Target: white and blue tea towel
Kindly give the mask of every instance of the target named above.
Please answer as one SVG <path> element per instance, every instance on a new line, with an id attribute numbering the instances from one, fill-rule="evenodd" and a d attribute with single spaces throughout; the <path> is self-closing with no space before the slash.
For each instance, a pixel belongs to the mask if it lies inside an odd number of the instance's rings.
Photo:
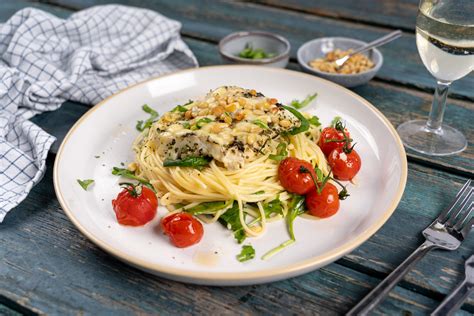
<path id="1" fill-rule="evenodd" d="M 44 174 L 47 153 L 55 138 L 27 120 L 36 114 L 57 109 L 66 99 L 89 104 L 94 104 L 133 83 L 165 73 L 197 66 L 195 57 L 180 37 L 181 24 L 149 10 L 113 5 L 94 7 L 71 15 L 68 19 L 61 19 L 37 9 L 27 8 L 16 13 L 5 23 L 0 25 L 0 223 L 10 209 L 19 204 Z"/>

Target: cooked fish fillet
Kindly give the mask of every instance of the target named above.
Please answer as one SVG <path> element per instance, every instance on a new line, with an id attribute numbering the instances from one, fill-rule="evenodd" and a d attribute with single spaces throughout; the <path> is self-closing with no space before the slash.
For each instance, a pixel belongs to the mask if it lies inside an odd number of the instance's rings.
<path id="1" fill-rule="evenodd" d="M 159 134 L 154 140 L 154 145 L 160 156 L 172 159 L 180 159 L 192 156 L 209 156 L 221 163 L 230 170 L 235 170 L 265 154 L 276 146 L 281 133 L 289 130 L 300 125 L 300 121 L 290 112 L 286 110 L 273 98 L 268 98 L 254 90 L 249 90 L 233 86 L 224 86 L 209 92 L 202 100 L 192 101 L 171 111 L 166 113 L 152 126 Z"/>

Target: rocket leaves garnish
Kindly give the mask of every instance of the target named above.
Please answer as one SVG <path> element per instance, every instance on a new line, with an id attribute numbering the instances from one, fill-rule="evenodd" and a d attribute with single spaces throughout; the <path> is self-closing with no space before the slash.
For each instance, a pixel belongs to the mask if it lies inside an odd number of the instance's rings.
<path id="1" fill-rule="evenodd" d="M 269 155 L 269 159 L 279 162 L 284 159 L 288 156 L 287 145 L 286 143 L 282 142 L 283 143 L 279 143 L 276 149 L 276 154 L 273 154 Z"/>
<path id="2" fill-rule="evenodd" d="M 156 191 L 152 185 L 146 180 L 142 178 L 136 176 L 135 173 L 125 168 L 113 167 L 112 172 L 113 175 L 120 176 L 130 179 L 135 180 L 142 184 L 146 186 L 155 192 L 157 192 Z"/>
<path id="3" fill-rule="evenodd" d="M 240 244 L 245 240 L 246 236 L 245 232 L 241 223 L 240 220 L 238 203 L 234 201 L 233 206 L 226 210 L 226 212 L 221 215 L 218 220 L 222 225 L 234 232 L 234 237 L 238 242 Z"/>
<path id="4" fill-rule="evenodd" d="M 250 245 L 244 245 L 242 248 L 241 252 L 240 254 L 236 256 L 238 261 L 243 262 L 253 259 L 255 256 L 255 249 Z"/>
<path id="5" fill-rule="evenodd" d="M 300 126 L 296 127 L 294 127 L 286 132 L 290 134 L 291 135 L 296 135 L 300 133 L 306 132 L 309 129 L 310 125 L 309 121 L 298 111 L 294 108 L 287 106 L 283 105 L 282 107 L 292 113 L 300 122 Z"/>
<path id="6" fill-rule="evenodd" d="M 136 125 L 136 129 L 141 132 L 150 127 L 155 121 L 155 120 L 158 116 L 158 112 L 157 112 L 151 108 L 146 104 L 145 103 L 142 107 L 143 111 L 151 115 L 150 116 L 146 121 L 139 120 Z"/>
<path id="7" fill-rule="evenodd" d="M 87 191 L 88 187 L 95 182 L 94 181 L 93 179 L 87 179 L 83 180 L 77 179 L 77 181 L 84 190 Z"/>
<path id="8" fill-rule="evenodd" d="M 188 108 L 186 106 L 194 102 L 191 100 L 188 101 L 188 102 L 182 105 L 178 105 L 170 111 L 173 112 L 187 112 L 188 110 Z"/>
<path id="9" fill-rule="evenodd" d="M 163 163 L 164 168 L 165 167 L 171 167 L 175 166 L 184 167 L 190 167 L 198 169 L 202 169 L 204 167 L 208 166 L 212 159 L 211 157 L 203 156 L 204 157 L 196 156 L 191 156 L 181 159 L 175 159 L 177 160 L 169 159 L 165 159 Z"/>
<path id="10" fill-rule="evenodd" d="M 308 105 L 316 98 L 317 94 L 317 93 L 312 94 L 314 95 L 309 95 L 302 101 L 295 100 L 291 101 L 290 105 L 297 109 L 300 109 L 305 107 Z"/>

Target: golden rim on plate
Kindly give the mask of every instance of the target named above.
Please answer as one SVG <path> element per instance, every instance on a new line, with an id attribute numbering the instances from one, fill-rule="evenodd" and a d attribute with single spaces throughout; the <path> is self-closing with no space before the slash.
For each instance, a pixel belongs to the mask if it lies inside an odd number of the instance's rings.
<path id="1" fill-rule="evenodd" d="M 303 77 L 324 82 L 356 98 L 375 113 L 389 130 L 396 141 L 401 162 L 401 176 L 397 192 L 390 205 L 384 212 L 382 217 L 359 235 L 340 246 L 322 255 L 317 256 L 280 268 L 271 268 L 259 271 L 249 272 L 206 272 L 174 268 L 158 264 L 152 264 L 128 255 L 115 248 L 89 232 L 85 227 L 80 224 L 67 204 L 59 186 L 59 179 L 58 168 L 64 148 L 68 140 L 75 131 L 89 115 L 102 106 L 110 99 L 130 89 L 164 77 L 190 72 L 205 71 L 209 69 L 226 68 L 253 68 L 262 66 L 240 65 L 227 65 L 223 66 L 212 66 L 193 68 L 156 77 L 134 84 L 108 97 L 90 109 L 74 124 L 65 137 L 57 153 L 54 165 L 53 176 L 54 188 L 59 202 L 66 214 L 79 231 L 99 247 L 118 258 L 132 265 L 160 275 L 167 276 L 176 280 L 185 280 L 195 283 L 206 284 L 217 283 L 226 281 L 230 284 L 248 284 L 252 282 L 261 283 L 293 276 L 318 268 L 334 261 L 356 248 L 378 231 L 394 212 L 403 194 L 407 179 L 407 163 L 405 150 L 395 129 L 386 117 L 368 101 L 351 91 L 330 81 L 311 75 L 291 70 L 275 68 L 265 68 L 266 71 L 284 72 L 289 75 Z"/>

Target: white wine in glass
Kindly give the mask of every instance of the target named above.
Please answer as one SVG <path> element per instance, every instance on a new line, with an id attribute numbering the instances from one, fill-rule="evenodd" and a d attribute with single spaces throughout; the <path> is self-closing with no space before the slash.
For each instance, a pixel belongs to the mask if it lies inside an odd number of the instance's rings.
<path id="1" fill-rule="evenodd" d="M 416 25 L 416 42 L 419 53 L 426 68 L 437 79 L 437 85 L 428 121 L 416 120 L 403 123 L 397 129 L 406 147 L 425 154 L 438 156 L 455 154 L 464 150 L 467 145 L 466 139 L 462 133 L 452 127 L 442 124 L 448 90 L 451 83 L 467 75 L 474 70 L 474 0 L 421 0 Z"/>

